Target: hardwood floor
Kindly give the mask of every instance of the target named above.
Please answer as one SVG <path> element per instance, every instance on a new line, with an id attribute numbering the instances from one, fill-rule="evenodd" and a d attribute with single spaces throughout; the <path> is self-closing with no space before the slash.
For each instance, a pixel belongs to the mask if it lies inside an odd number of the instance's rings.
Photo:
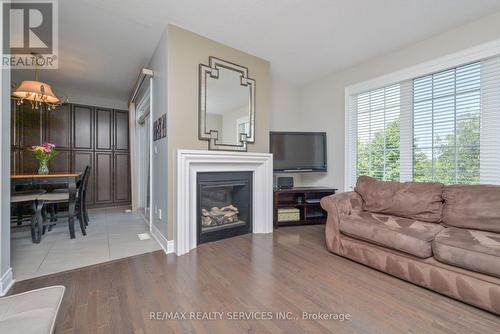
<path id="1" fill-rule="evenodd" d="M 57 322 L 57 333 L 269 333 L 469 333 L 499 333 L 500 317 L 437 294 L 327 252 L 324 245 L 323 226 L 281 227 L 274 235 L 247 235 L 202 245 L 187 255 L 178 257 L 159 251 L 67 272 L 20 282 L 14 286 L 12 293 L 58 284 L 65 285 L 67 289 Z M 150 320 L 150 312 L 223 312 L 223 320 Z M 344 313 L 350 315 L 350 320 L 302 320 L 302 312 Z M 227 320 L 233 317 L 272 317 L 272 320 Z M 291 312 L 292 320 L 276 320 L 276 312 Z M 199 314 L 199 316 L 219 316 L 215 314 Z M 255 312 L 240 314 L 231 312 Z"/>

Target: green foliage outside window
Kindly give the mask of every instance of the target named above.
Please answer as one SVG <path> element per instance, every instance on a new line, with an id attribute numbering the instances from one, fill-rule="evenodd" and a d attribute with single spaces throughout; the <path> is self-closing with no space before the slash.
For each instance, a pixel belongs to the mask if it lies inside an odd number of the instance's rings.
<path id="1" fill-rule="evenodd" d="M 478 114 L 474 114 L 465 119 L 456 122 L 456 134 L 450 134 L 444 138 L 437 138 L 434 150 L 434 160 L 431 153 L 425 154 L 424 150 L 414 147 L 414 180 L 418 182 L 434 181 L 446 184 L 477 184 L 480 180 L 480 119 Z"/>
<path id="2" fill-rule="evenodd" d="M 357 148 L 357 166 L 358 176 L 365 175 L 373 177 L 382 180 L 399 180 L 400 176 L 400 156 L 399 152 L 400 142 L 400 123 L 398 118 L 387 125 L 387 127 L 376 132 L 370 142 L 364 142 L 358 139 Z"/>
<path id="3" fill-rule="evenodd" d="M 476 114 L 470 114 L 456 122 L 456 131 L 443 138 L 435 138 L 434 148 L 426 148 L 414 147 L 414 181 L 423 182 L 433 181 L 448 184 L 472 184 L 479 183 L 480 177 L 480 116 Z M 382 180 L 400 180 L 400 156 L 399 152 L 400 142 L 400 121 L 396 119 L 387 125 L 385 129 L 376 132 L 369 142 L 357 141 L 357 176 L 366 175 Z"/>

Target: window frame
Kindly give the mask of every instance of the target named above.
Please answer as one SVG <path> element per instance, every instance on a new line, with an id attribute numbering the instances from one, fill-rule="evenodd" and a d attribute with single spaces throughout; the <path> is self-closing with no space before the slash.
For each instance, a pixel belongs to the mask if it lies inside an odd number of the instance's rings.
<path id="1" fill-rule="evenodd" d="M 368 91 L 421 77 L 463 65 L 480 61 L 484 59 L 493 57 L 500 56 L 500 39 L 491 42 L 450 54 L 400 70 L 349 86 L 345 87 L 345 111 L 344 127 L 345 131 L 344 160 L 344 183 L 343 187 L 344 191 L 353 191 L 355 184 L 355 168 L 358 162 L 352 157 L 356 155 L 355 149 L 356 143 L 351 142 L 356 131 L 351 126 L 353 121 L 352 108 L 352 100 L 354 95 Z"/>

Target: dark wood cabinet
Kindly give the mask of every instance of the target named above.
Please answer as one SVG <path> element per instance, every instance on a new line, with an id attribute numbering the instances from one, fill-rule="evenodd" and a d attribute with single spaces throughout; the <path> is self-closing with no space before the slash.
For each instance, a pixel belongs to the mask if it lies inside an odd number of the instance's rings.
<path id="1" fill-rule="evenodd" d="M 49 162 L 49 168 L 51 172 L 74 172 L 83 171 L 88 164 L 92 167 L 88 187 L 87 203 L 91 206 L 104 206 L 127 205 L 131 202 L 128 111 L 73 104 L 65 104 L 49 111 L 44 108 L 40 110 L 33 110 L 29 104 L 17 105 L 12 103 L 12 142 L 11 163 L 12 173 L 36 173 L 38 169 L 38 163 L 27 149 L 34 145 L 38 145 L 43 141 L 48 141 L 55 144 L 60 154 Z"/>
<path id="2" fill-rule="evenodd" d="M 114 150 L 127 151 L 129 150 L 129 129 L 128 116 L 129 118 L 128 112 L 115 110 L 114 115 Z"/>
<path id="3" fill-rule="evenodd" d="M 113 111 L 110 109 L 96 108 L 96 150 L 112 150 L 113 128 Z"/>
<path id="4" fill-rule="evenodd" d="M 45 140 L 56 145 L 60 149 L 71 149 L 71 126 L 72 128 L 70 105 L 68 104 L 56 107 L 54 110 L 47 110 L 46 113 L 47 117 L 46 128 L 46 136 Z"/>
<path id="5" fill-rule="evenodd" d="M 94 122 L 93 123 L 94 115 L 94 108 L 89 106 L 73 105 L 73 122 L 72 126 L 73 130 L 73 149 L 93 149 Z"/>
<path id="6" fill-rule="evenodd" d="M 114 153 L 114 168 L 115 172 L 114 177 L 114 202 L 130 202 L 130 182 L 126 181 L 130 179 L 130 158 L 128 153 Z"/>
<path id="7" fill-rule="evenodd" d="M 19 151 L 19 156 L 18 169 L 19 173 L 23 173 L 27 174 L 34 173 L 38 171 L 39 164 L 38 162 L 27 149 L 28 148 L 21 148 Z M 16 173 L 18 173 L 17 170 Z"/>
<path id="8" fill-rule="evenodd" d="M 40 141 L 44 140 L 43 130 L 44 124 L 45 113 L 40 113 L 40 111 L 32 108 L 28 102 L 16 107 L 19 111 L 16 118 L 21 126 L 18 130 L 18 138 L 20 139 L 19 148 L 28 148 L 35 145 L 39 145 Z"/>
<path id="9" fill-rule="evenodd" d="M 97 152 L 95 155 L 95 164 L 96 186 L 95 188 L 96 192 L 96 198 L 95 200 L 96 204 L 101 204 L 112 203 L 114 198 L 113 189 L 113 153 L 109 152 Z"/>
<path id="10" fill-rule="evenodd" d="M 321 207 L 320 202 L 321 198 L 335 194 L 337 189 L 317 187 L 294 187 L 296 188 L 282 189 L 274 189 L 274 219 L 274 228 L 284 225 L 311 224 L 321 224 L 325 223 L 327 217 L 325 212 Z M 294 217 L 294 219 L 284 218 L 283 220 L 280 216 L 280 210 L 282 209 L 287 210 L 293 208 L 298 213 L 298 217 Z"/>
<path id="11" fill-rule="evenodd" d="M 73 171 L 71 167 L 71 152 L 70 150 L 62 149 L 58 149 L 59 153 L 59 154 L 50 161 L 49 162 L 49 169 L 51 172 L 58 173 L 64 173 L 71 172 Z"/>

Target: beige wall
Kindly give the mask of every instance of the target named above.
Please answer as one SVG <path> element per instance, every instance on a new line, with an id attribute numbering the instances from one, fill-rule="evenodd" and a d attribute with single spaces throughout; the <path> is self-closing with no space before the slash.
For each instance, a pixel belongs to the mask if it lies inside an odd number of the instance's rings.
<path id="1" fill-rule="evenodd" d="M 269 121 L 271 106 L 271 89 L 270 66 L 269 62 L 201 36 L 169 24 L 168 31 L 168 120 L 168 220 L 168 239 L 173 240 L 173 229 L 175 197 L 174 192 L 175 187 L 174 170 L 176 159 L 176 153 L 178 149 L 194 149 L 207 150 L 208 142 L 198 140 L 198 67 L 200 63 L 207 64 L 209 56 L 213 56 L 247 67 L 249 71 L 249 76 L 256 80 L 256 134 L 255 143 L 248 146 L 248 150 L 252 152 L 268 152 L 268 143 Z"/>
<path id="2" fill-rule="evenodd" d="M 328 131 L 328 173 L 314 174 L 304 174 L 301 178 L 303 185 L 324 185 L 344 189 L 344 178 L 345 116 L 345 87 L 444 56 L 500 38 L 500 12 L 482 19 L 389 54 L 372 60 L 338 73 L 331 74 L 302 88 L 301 113 L 292 122 L 289 118 L 288 122 L 294 130 L 313 131 Z"/>
<path id="3" fill-rule="evenodd" d="M 301 121 L 301 115 L 307 115 L 308 111 L 302 109 L 302 91 L 301 86 L 291 83 L 277 76 L 273 76 L 272 83 L 272 90 L 273 94 L 272 99 L 271 127 L 271 131 L 301 131 L 305 128 Z M 302 179 L 303 174 L 297 173 L 278 173 L 274 175 L 275 179 L 280 176 L 293 177 L 294 179 L 294 184 L 299 185 L 303 184 Z"/>
<path id="4" fill-rule="evenodd" d="M 270 119 L 271 131 L 299 131 L 303 127 L 298 120 L 304 111 L 301 107 L 302 90 L 301 86 L 291 83 L 284 79 L 274 76 L 272 77 L 272 111 Z"/>

